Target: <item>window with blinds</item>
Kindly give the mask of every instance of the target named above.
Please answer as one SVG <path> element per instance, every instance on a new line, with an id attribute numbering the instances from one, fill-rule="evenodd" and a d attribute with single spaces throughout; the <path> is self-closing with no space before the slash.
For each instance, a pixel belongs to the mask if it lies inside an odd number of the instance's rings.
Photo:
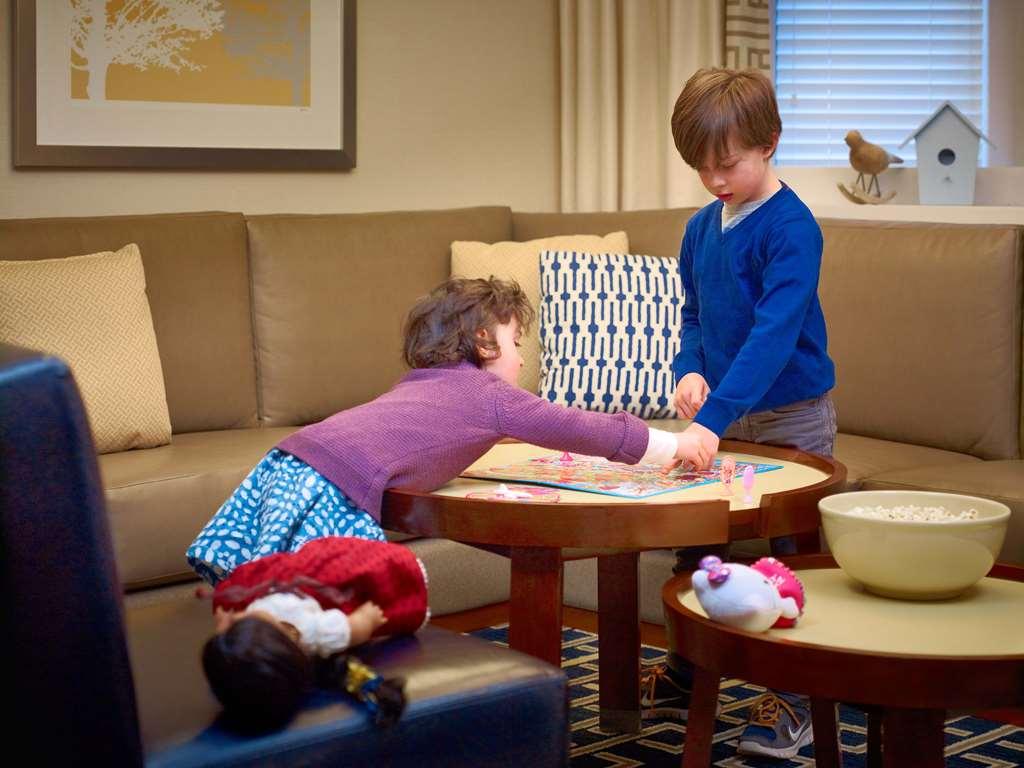
<path id="1" fill-rule="evenodd" d="M 915 164 L 913 140 L 901 149 L 896 149 L 944 100 L 949 100 L 984 133 L 987 129 L 987 0 L 776 0 L 773 22 L 774 76 L 783 132 L 775 162 L 785 166 L 846 166 L 849 149 L 843 140 L 848 130 L 859 130 L 865 139 L 903 157 L 907 164 Z"/>

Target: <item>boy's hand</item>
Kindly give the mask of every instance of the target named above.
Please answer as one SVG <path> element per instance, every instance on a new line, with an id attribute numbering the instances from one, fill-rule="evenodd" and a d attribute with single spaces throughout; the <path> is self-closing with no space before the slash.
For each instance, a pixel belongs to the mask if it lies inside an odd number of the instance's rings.
<path id="1" fill-rule="evenodd" d="M 686 462 L 692 465 L 697 470 L 704 470 L 711 466 L 717 453 L 719 442 L 718 436 L 713 432 L 702 425 L 693 422 L 685 431 L 676 434 L 677 448 L 675 459 L 662 470 L 668 472 Z"/>
<path id="2" fill-rule="evenodd" d="M 680 415 L 685 418 L 693 418 L 706 399 L 709 393 L 709 387 L 703 376 L 696 372 L 687 374 L 679 381 L 674 394 L 674 405 Z"/>
<path id="3" fill-rule="evenodd" d="M 379 605 L 369 601 L 362 604 L 348 615 L 351 635 L 350 640 L 350 647 L 354 647 L 368 641 L 375 630 L 388 621 Z"/>

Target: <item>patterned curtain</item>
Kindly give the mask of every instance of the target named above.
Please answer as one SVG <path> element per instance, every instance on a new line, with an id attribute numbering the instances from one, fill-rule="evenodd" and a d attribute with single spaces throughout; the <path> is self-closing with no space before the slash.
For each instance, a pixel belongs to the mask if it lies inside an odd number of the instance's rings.
<path id="1" fill-rule="evenodd" d="M 772 67 L 770 0 L 726 0 L 725 11 L 724 61 L 726 67 L 737 69 L 753 68 L 762 70 L 770 75 Z"/>

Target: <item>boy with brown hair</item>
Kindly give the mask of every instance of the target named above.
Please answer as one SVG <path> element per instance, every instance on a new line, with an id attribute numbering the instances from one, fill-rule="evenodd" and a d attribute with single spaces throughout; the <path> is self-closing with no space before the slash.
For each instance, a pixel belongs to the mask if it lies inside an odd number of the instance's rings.
<path id="1" fill-rule="evenodd" d="M 739 71 L 715 68 L 698 70 L 687 82 L 676 103 L 671 122 L 675 143 L 685 162 L 698 171 L 704 187 L 718 199 L 701 209 L 686 225 L 679 261 L 684 291 L 682 346 L 672 365 L 677 384 L 673 399 L 681 416 L 694 419 L 679 440 L 692 454 L 715 456 L 721 437 L 797 448 L 819 454 L 832 455 L 836 429 L 835 409 L 828 394 L 835 382 L 833 363 L 827 353 L 826 325 L 817 293 L 823 242 L 820 230 L 808 207 L 776 175 L 771 164 L 782 126 L 771 82 L 757 70 Z M 813 739 L 807 699 L 795 695 L 770 691 L 753 706 L 748 725 L 738 742 L 739 753 L 790 758 Z M 667 675 L 657 679 L 653 695 L 646 697 L 655 712 L 685 717 L 691 677 L 684 661 L 674 658 Z M 678 550 L 676 571 L 692 570 L 707 548 Z M 773 540 L 776 553 L 792 551 L 791 540 Z"/>

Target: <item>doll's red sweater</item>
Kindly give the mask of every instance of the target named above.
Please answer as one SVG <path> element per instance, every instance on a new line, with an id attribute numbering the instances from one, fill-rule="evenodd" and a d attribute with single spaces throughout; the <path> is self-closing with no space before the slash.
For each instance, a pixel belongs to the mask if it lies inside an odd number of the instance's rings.
<path id="1" fill-rule="evenodd" d="M 324 609 L 337 608 L 348 614 L 365 601 L 372 601 L 380 606 L 388 621 L 373 634 L 390 635 L 414 632 L 424 624 L 427 617 L 427 592 L 426 575 L 421 563 L 409 549 L 397 544 L 346 537 L 329 536 L 310 541 L 295 552 L 281 552 L 262 557 L 239 566 L 214 589 L 213 609 L 242 610 L 254 600 L 274 592 L 287 591 L 300 592 L 315 598 Z"/>

